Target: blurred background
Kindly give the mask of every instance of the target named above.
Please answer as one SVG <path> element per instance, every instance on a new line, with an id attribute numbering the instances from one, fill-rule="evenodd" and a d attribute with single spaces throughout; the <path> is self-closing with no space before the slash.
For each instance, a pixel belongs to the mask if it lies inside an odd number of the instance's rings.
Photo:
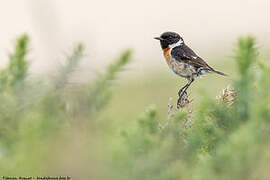
<path id="1" fill-rule="evenodd" d="M 140 176 L 131 170 L 129 175 L 123 175 L 120 171 L 126 171 L 120 156 L 118 150 L 124 151 L 122 147 L 122 141 L 120 137 L 124 130 L 134 129 L 136 125 L 139 114 L 152 104 L 158 112 L 158 120 L 163 121 L 167 119 L 168 101 L 171 96 L 175 105 L 179 88 L 183 86 L 186 80 L 179 78 L 170 71 L 163 57 L 160 44 L 152 38 L 166 31 L 174 31 L 179 33 L 190 47 L 211 66 L 218 70 L 231 75 L 227 77 L 212 74 L 197 80 L 190 89 L 194 110 L 197 114 L 197 107 L 201 107 L 201 101 L 206 96 L 213 100 L 226 87 L 233 84 L 237 76 L 237 68 L 234 58 L 237 44 L 237 40 L 240 36 L 251 35 L 256 37 L 257 42 L 256 46 L 260 50 L 259 59 L 267 59 L 270 55 L 270 47 L 269 0 L 228 0 L 224 1 L 208 0 L 201 1 L 189 0 L 173 0 L 169 1 L 153 0 L 146 1 L 142 0 L 133 1 L 121 0 L 108 1 L 102 0 L 96 1 L 90 0 L 13 0 L 3 1 L 0 7 L 0 20 L 1 24 L 0 35 L 0 70 L 8 69 L 12 53 L 18 37 L 24 33 L 28 35 L 30 40 L 26 58 L 29 63 L 28 78 L 31 82 L 28 90 L 20 87 L 18 91 L 35 97 L 30 102 L 34 102 L 39 99 L 37 106 L 29 108 L 29 113 L 22 112 L 24 121 L 21 125 L 8 125 L 6 129 L 15 127 L 22 131 L 24 139 L 16 138 L 22 136 L 12 134 L 0 144 L 0 158 L 4 158 L 4 163 L 12 160 L 17 163 L 10 163 L 8 168 L 0 164 L 0 172 L 12 175 L 10 168 L 17 175 L 24 173 L 28 175 L 35 174 L 70 175 L 75 179 L 138 179 L 171 179 L 163 176 L 156 178 L 147 176 L 148 172 L 143 172 L 146 176 Z M 111 99 L 101 108 L 97 104 L 95 111 L 100 108 L 103 112 L 96 112 L 90 115 L 86 113 L 86 107 L 93 107 L 86 103 L 83 110 L 76 115 L 75 111 L 67 115 L 63 109 L 71 109 L 79 102 L 82 95 L 88 96 L 86 91 L 89 82 L 96 82 L 97 86 L 109 88 L 103 83 L 102 74 L 109 72 L 109 76 L 114 73 L 114 67 L 106 71 L 106 67 L 117 60 L 120 54 L 127 49 L 131 49 L 131 61 L 115 79 Z M 45 83 L 40 86 L 36 84 L 37 79 L 47 77 L 57 82 L 60 68 L 65 65 L 67 58 L 71 63 L 73 58 L 69 58 L 73 52 L 77 60 L 76 51 L 72 48 L 81 42 L 84 46 L 83 56 L 67 81 L 68 87 L 75 86 L 71 88 L 65 88 L 65 92 L 53 96 L 51 90 L 48 96 L 42 93 L 50 86 Z M 40 132 L 43 128 L 56 129 L 55 124 L 48 120 L 73 119 L 70 124 L 65 122 L 65 128 L 58 128 L 64 131 L 52 138 Z M 21 93 L 15 101 L 3 92 L 1 96 L 11 109 L 21 106 Z M 73 124 L 77 119 L 81 120 L 90 119 L 92 123 L 85 125 L 89 129 L 85 131 L 84 123 L 79 123 L 78 127 Z M 0 114 L 9 119 L 20 119 L 16 117 L 10 116 L 13 112 L 6 113 L 6 106 L 2 112 L 0 106 Z M 35 143 L 39 148 L 32 153 L 26 147 Z M 30 156 L 29 165 L 20 171 L 17 167 L 24 165 L 28 160 Z M 186 169 L 178 164 L 172 171 L 176 174 L 178 169 Z M 48 157 L 49 160 L 39 168 L 38 163 Z M 66 103 L 55 102 L 58 98 L 68 99 Z M 36 133 L 43 140 L 33 139 L 31 135 Z M 14 154 L 5 155 L 13 145 Z M 151 165 L 152 159 L 148 157 L 146 170 Z M 114 169 L 115 162 L 119 163 L 122 168 Z M 40 119 L 41 123 L 36 125 L 32 119 Z M 53 147 L 57 147 L 55 152 L 46 153 Z M 37 130 L 27 130 L 29 124 Z M 177 174 L 172 179 L 182 179 Z M 156 156 L 161 156 L 162 152 L 156 152 Z M 127 152 L 125 161 L 130 160 Z M 42 95 L 46 102 L 39 100 Z M 100 172 L 96 172 L 96 167 L 101 168 Z M 39 150 L 46 155 L 38 155 Z M 160 171 L 159 167 L 152 172 Z M 106 172 L 107 176 L 99 175 Z M 47 104 L 51 108 L 44 108 Z M 177 157 L 173 155 L 167 159 Z M 145 163 L 138 163 L 139 167 Z M 96 92 L 104 90 L 99 88 Z M 0 73 L 0 84 L 2 82 Z M 59 108 L 59 113 L 55 112 Z M 66 128 L 70 130 L 65 132 Z"/>
<path id="2" fill-rule="evenodd" d="M 121 0 L 107 1 L 103 0 L 97 1 L 78 0 L 76 1 L 54 0 L 39 1 L 33 0 L 12 0 L 3 2 L 3 6 L 0 7 L 0 19 L 2 23 L 0 37 L 0 56 L 1 60 L 0 64 L 3 68 L 8 61 L 8 55 L 17 35 L 26 32 L 31 36 L 30 56 L 31 64 L 30 71 L 34 74 L 51 74 L 57 67 L 63 63 L 61 59 L 70 49 L 74 43 L 81 42 L 85 44 L 85 57 L 76 70 L 78 72 L 73 80 L 78 81 L 84 81 L 96 75 L 124 49 L 129 47 L 134 51 L 132 63 L 127 68 L 128 70 L 124 77 L 133 80 L 127 86 L 134 90 L 144 88 L 141 95 L 149 96 L 149 93 L 156 97 L 155 91 L 159 91 L 159 98 L 148 97 L 144 102 L 141 110 L 150 103 L 159 104 L 159 99 L 162 106 L 169 97 L 174 95 L 177 90 L 185 81 L 175 76 L 168 68 L 163 58 L 159 43 L 152 38 L 158 36 L 165 31 L 174 31 L 179 33 L 193 50 L 215 68 L 226 73 L 233 73 L 232 56 L 232 51 L 237 39 L 240 35 L 254 35 L 258 40 L 260 48 L 264 55 L 268 55 L 270 51 L 270 40 L 268 34 L 270 27 L 268 23 L 270 2 L 266 0 L 240 0 L 216 1 L 212 0 L 198 1 L 158 1 L 154 0 L 146 1 L 129 1 Z M 202 80 L 202 85 L 194 85 L 198 89 L 209 81 L 223 84 L 206 90 L 216 93 L 222 89 L 228 81 L 224 78 L 211 75 Z M 118 102 L 132 109 L 125 100 Z M 155 86 L 155 90 L 150 87 Z"/>
<path id="3" fill-rule="evenodd" d="M 269 38 L 270 26 L 268 22 L 270 2 L 267 0 L 240 0 L 216 1 L 212 0 L 198 1 L 159 1 L 153 0 L 145 1 L 141 0 L 135 1 L 116 0 L 112 1 L 108 1 L 102 0 L 98 1 L 76 0 L 78 1 L 54 0 L 39 1 L 33 0 L 12 0 L 10 1 L 2 1 L 3 5 L 0 7 L 1 33 L 0 51 L 1 65 L 4 65 L 7 60 L 7 54 L 15 37 L 23 32 L 27 32 L 31 37 L 31 54 L 35 59 L 33 62 L 31 70 L 36 73 L 47 72 L 57 64 L 58 58 L 64 52 L 75 42 L 81 42 L 85 43 L 87 47 L 86 51 L 87 57 L 83 62 L 83 70 L 85 74 L 90 70 L 104 65 L 126 47 L 131 47 L 134 51 L 134 66 L 129 70 L 144 75 L 149 70 L 155 70 L 158 68 L 167 68 L 162 60 L 159 44 L 152 39 L 165 31 L 175 31 L 182 35 L 187 44 L 191 46 L 197 53 L 211 63 L 221 64 L 225 64 L 231 56 L 230 50 L 231 50 L 236 38 L 240 35 L 252 34 L 256 36 L 261 45 L 262 50 L 269 52 Z M 91 58 L 96 59 L 91 62 Z"/>

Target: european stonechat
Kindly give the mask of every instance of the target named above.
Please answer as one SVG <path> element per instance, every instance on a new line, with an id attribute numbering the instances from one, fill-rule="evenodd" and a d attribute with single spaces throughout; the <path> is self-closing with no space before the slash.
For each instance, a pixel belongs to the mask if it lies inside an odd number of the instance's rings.
<path id="1" fill-rule="evenodd" d="M 182 37 L 178 34 L 174 32 L 165 32 L 159 37 L 155 37 L 154 39 L 160 40 L 160 44 L 163 51 L 163 54 L 167 63 L 172 71 L 178 75 L 188 80 L 188 82 L 184 87 L 180 89 L 178 93 L 179 97 L 177 104 L 178 109 L 180 104 L 183 96 L 188 88 L 194 80 L 197 77 L 210 73 L 216 73 L 225 76 L 227 75 L 223 73 L 215 70 L 211 67 L 190 48 L 186 45 Z"/>

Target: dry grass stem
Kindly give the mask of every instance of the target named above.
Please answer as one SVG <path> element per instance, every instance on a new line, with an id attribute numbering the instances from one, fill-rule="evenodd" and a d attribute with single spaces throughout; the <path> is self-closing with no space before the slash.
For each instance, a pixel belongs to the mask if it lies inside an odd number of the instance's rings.
<path id="1" fill-rule="evenodd" d="M 173 101 L 172 97 L 169 98 L 168 109 L 168 119 L 170 119 L 174 116 L 173 107 Z"/>

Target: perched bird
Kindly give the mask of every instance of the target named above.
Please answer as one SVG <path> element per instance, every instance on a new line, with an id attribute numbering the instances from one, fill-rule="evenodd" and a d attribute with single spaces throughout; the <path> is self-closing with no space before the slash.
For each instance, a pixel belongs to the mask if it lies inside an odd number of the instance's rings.
<path id="1" fill-rule="evenodd" d="M 215 70 L 211 67 L 190 48 L 186 45 L 182 37 L 178 34 L 174 32 L 164 32 L 160 37 L 156 37 L 153 39 L 159 40 L 166 61 L 172 71 L 178 75 L 188 80 L 188 82 L 184 87 L 180 89 L 178 93 L 179 97 L 177 105 L 179 105 L 181 101 L 181 99 L 186 92 L 186 91 L 196 77 L 210 73 L 216 73 L 225 76 L 227 75 L 223 73 Z"/>

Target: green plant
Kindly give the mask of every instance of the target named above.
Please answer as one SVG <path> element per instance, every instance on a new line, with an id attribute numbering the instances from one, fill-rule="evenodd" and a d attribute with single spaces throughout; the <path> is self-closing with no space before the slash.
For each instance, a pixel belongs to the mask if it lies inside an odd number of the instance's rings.
<path id="1" fill-rule="evenodd" d="M 0 176 L 55 176 L 60 174 L 70 176 L 74 179 L 130 179 L 161 180 L 194 179 L 198 180 L 221 179 L 269 179 L 268 169 L 269 163 L 270 113 L 270 80 L 269 82 L 270 68 L 266 61 L 258 61 L 258 52 L 254 37 L 239 38 L 234 58 L 237 62 L 238 72 L 232 83 L 233 87 L 224 89 L 217 101 L 206 94 L 200 103 L 191 109 L 188 97 L 184 108 L 174 113 L 170 105 L 168 118 L 161 118 L 159 109 L 152 105 L 138 117 L 130 117 L 125 120 L 131 123 L 124 129 L 116 117 L 107 117 L 104 110 L 113 93 L 112 88 L 118 74 L 130 60 L 131 51 L 127 50 L 107 68 L 103 74 L 84 83 L 77 85 L 69 84 L 69 79 L 82 58 L 84 47 L 80 44 L 76 46 L 67 58 L 66 64 L 59 68 L 58 72 L 49 84 L 38 78 L 34 80 L 27 77 L 29 65 L 27 58 L 29 39 L 25 34 L 17 40 L 14 51 L 10 56 L 10 61 L 7 67 L 0 72 Z M 132 119 L 136 119 L 137 124 L 132 123 Z M 124 103 L 121 111 L 125 111 Z M 257 69 L 253 68 L 257 64 Z"/>
<path id="2" fill-rule="evenodd" d="M 240 38 L 238 42 L 238 47 L 235 52 L 235 59 L 238 65 L 238 75 L 234 82 L 235 91 L 226 89 L 220 97 L 223 101 L 219 102 L 206 97 L 193 114 L 191 127 L 185 125 L 187 116 L 186 112 L 178 112 L 164 129 L 158 131 L 158 127 L 155 110 L 149 110 L 143 117 L 138 120 L 138 127 L 131 132 L 122 133 L 125 141 L 124 148 L 117 155 L 117 164 L 120 164 L 122 179 L 212 179 L 254 179 L 266 177 L 267 169 L 263 168 L 268 159 L 268 153 L 265 152 L 265 148 L 269 146 L 268 136 L 270 131 L 268 130 L 269 108 L 269 95 L 268 91 L 269 83 L 261 79 L 266 78 L 269 72 L 269 68 L 262 63 L 259 77 L 251 66 L 257 62 L 258 56 L 257 49 L 255 46 L 255 39 L 251 37 L 245 38 Z M 224 101 L 228 96 L 228 93 L 235 93 L 230 95 L 232 99 Z"/>

